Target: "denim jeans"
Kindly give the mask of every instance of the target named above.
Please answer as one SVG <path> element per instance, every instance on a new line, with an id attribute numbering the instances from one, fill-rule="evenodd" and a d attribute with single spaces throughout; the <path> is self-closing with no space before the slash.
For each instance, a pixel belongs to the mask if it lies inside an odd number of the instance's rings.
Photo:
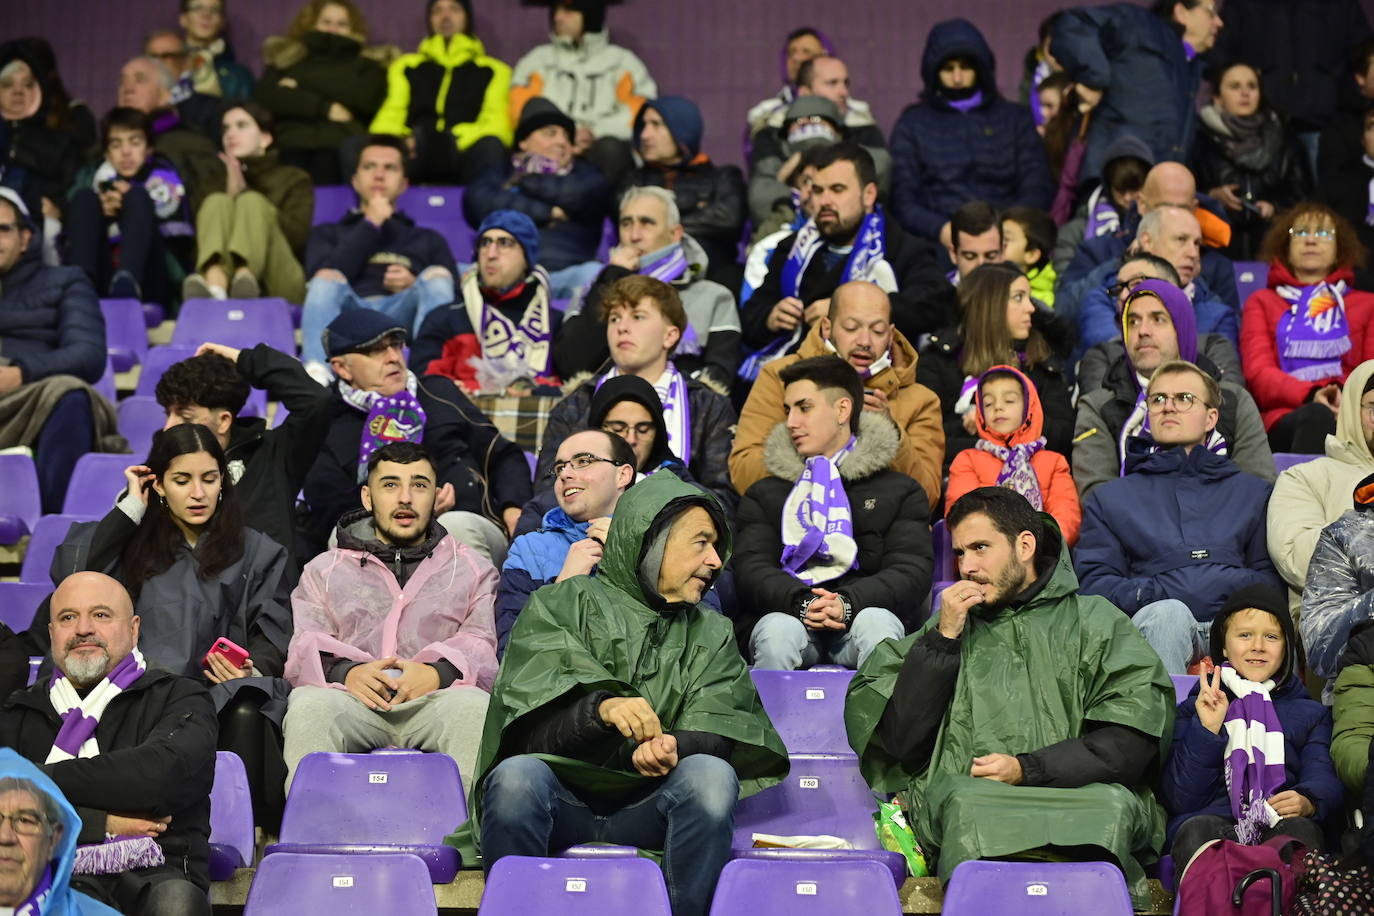
<path id="1" fill-rule="evenodd" d="M 481 816 L 481 846 L 486 870 L 507 855 L 543 856 L 579 843 L 606 842 L 664 851 L 663 869 L 674 916 L 706 916 L 719 875 L 730 854 L 739 781 L 732 767 L 719 757 L 700 754 L 686 757 L 644 797 L 616 808 L 596 808 L 562 783 L 546 763 L 526 754 L 505 759 L 485 779 Z"/>
<path id="2" fill-rule="evenodd" d="M 1165 599 L 1142 606 L 1132 618 L 1135 625 L 1161 658 L 1169 674 L 1187 674 L 1188 665 L 1206 655 L 1212 622 L 1198 622 L 1185 602 L 1174 599 Z"/>
<path id="3" fill-rule="evenodd" d="M 848 630 L 839 631 L 820 631 L 807 628 L 795 614 L 776 612 L 765 614 L 752 629 L 750 646 L 755 668 L 770 670 L 792 670 L 811 667 L 823 661 L 856 670 L 866 659 L 879 642 L 887 638 L 899 639 L 906 635 L 904 624 L 886 608 L 868 607 L 855 615 Z"/>
<path id="4" fill-rule="evenodd" d="M 344 310 L 351 308 L 367 308 L 383 312 L 405 327 L 413 340 L 427 315 L 436 308 L 454 302 L 454 279 L 446 270 L 438 271 L 426 267 L 417 277 L 413 285 L 404 291 L 384 296 L 359 297 L 348 283 L 333 279 L 316 277 L 309 280 L 303 307 L 301 326 L 302 363 L 323 363 L 327 360 L 321 336 L 327 325 Z"/>
<path id="5" fill-rule="evenodd" d="M 550 298 L 556 300 L 572 299 L 579 290 L 592 284 L 605 265 L 596 261 L 589 261 L 550 272 Z"/>

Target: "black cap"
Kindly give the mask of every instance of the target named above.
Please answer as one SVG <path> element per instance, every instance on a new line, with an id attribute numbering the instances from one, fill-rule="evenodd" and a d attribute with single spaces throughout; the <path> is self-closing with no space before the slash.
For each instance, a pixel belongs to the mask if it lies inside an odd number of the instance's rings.
<path id="1" fill-rule="evenodd" d="M 561 126 L 566 132 L 570 143 L 574 140 L 576 133 L 576 126 L 573 120 L 548 99 L 538 96 L 530 99 L 522 109 L 514 136 L 514 142 L 516 147 L 533 132 L 549 125 Z"/>
<path id="2" fill-rule="evenodd" d="M 406 338 L 406 329 L 391 317 L 380 311 L 367 308 L 350 308 L 343 311 L 330 323 L 322 334 L 322 343 L 327 355 L 332 358 L 353 352 L 365 351 L 390 336 L 397 335 Z"/>

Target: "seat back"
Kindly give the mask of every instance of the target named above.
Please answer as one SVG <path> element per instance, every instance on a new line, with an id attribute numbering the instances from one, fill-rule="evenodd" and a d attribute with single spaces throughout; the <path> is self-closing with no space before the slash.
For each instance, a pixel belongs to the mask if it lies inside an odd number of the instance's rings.
<path id="1" fill-rule="evenodd" d="M 151 347 L 146 353 L 134 391 L 135 396 L 155 397 L 157 383 L 168 368 L 172 365 L 195 355 L 196 346 L 184 345 L 162 345 Z"/>
<path id="2" fill-rule="evenodd" d="M 651 861 L 640 858 L 571 859 L 505 856 L 491 866 L 477 916 L 523 916 L 540 913 L 555 913 L 559 916 L 670 916 L 670 905 L 661 869 Z"/>
<path id="3" fill-rule="evenodd" d="M 727 863 L 720 874 L 709 916 L 866 916 L 900 916 L 902 909 L 893 880 L 885 867 L 872 860 L 853 859 L 844 861 L 807 861 L 736 859 Z"/>
<path id="4" fill-rule="evenodd" d="M 0 488 L 0 530 L 4 531 L 0 538 L 0 543 L 14 544 L 24 535 L 32 532 L 42 513 L 36 468 L 33 458 L 29 454 L 16 453 L 12 454 L 0 454 L 0 481 L 5 482 Z"/>
<path id="5" fill-rule="evenodd" d="M 933 524 L 931 529 L 934 565 L 933 570 L 933 581 L 940 582 L 954 581 L 958 579 L 957 569 L 953 558 L 951 537 L 944 519 L 939 519 Z"/>
<path id="6" fill-rule="evenodd" d="M 1133 909 L 1124 877 L 1116 866 L 1103 862 L 1011 862 L 974 860 L 961 863 L 956 867 L 946 887 L 942 908 L 943 916 L 985 916 L 990 913 L 1015 913 L 1022 916 L 1131 916 Z"/>
<path id="7" fill-rule="evenodd" d="M 119 494 L 125 487 L 124 469 L 134 463 L 132 455 L 101 453 L 87 453 L 78 459 L 70 479 L 63 506 L 63 514 L 100 517 L 112 507 Z"/>
<path id="8" fill-rule="evenodd" d="M 1266 288 L 1269 269 L 1267 263 L 1256 261 L 1237 261 L 1232 264 L 1236 283 L 1239 304 L 1242 308 L 1248 299 L 1255 291 Z"/>
<path id="9" fill-rule="evenodd" d="M 1294 466 L 1313 460 L 1322 456 L 1312 454 L 1286 453 L 1278 452 L 1273 455 L 1276 472 L 1280 473 Z"/>
<path id="10" fill-rule="evenodd" d="M 234 869 L 251 865 L 254 857 L 254 821 L 249 786 L 245 766 L 237 754 L 227 751 L 217 751 L 214 778 L 211 792 L 210 831 L 210 868 L 212 880 L 228 880 Z"/>
<path id="11" fill-rule="evenodd" d="M 429 874 L 421 858 L 406 854 L 322 855 L 280 853 L 264 858 L 256 870 L 243 912 L 244 916 L 359 916 L 384 913 L 404 914 L 408 916 L 437 916 L 437 906 Z"/>
<path id="12" fill-rule="evenodd" d="M 210 299 L 192 299 L 184 301 L 171 340 L 171 344 L 196 347 L 205 342 L 213 342 L 244 350 L 263 342 L 282 352 L 292 355 L 296 354 L 295 336 L 288 304 L 280 298 L 226 300 Z"/>
<path id="13" fill-rule="evenodd" d="M 117 388 L 114 375 L 115 371 L 108 352 L 105 367 L 101 376 L 92 386 L 94 390 L 112 404 L 116 403 L 118 399 Z"/>
<path id="14" fill-rule="evenodd" d="M 57 548 L 65 539 L 72 523 L 96 520 L 97 516 L 86 514 L 56 514 L 43 516 L 39 519 L 27 545 L 22 562 L 20 577 L 21 582 L 39 584 L 51 589 L 50 567 Z M 131 456 L 122 456 L 127 463 Z"/>
<path id="15" fill-rule="evenodd" d="M 129 460 L 130 464 L 142 462 L 150 451 L 152 436 L 163 428 L 167 420 L 166 413 L 153 396 L 133 395 L 122 400 L 117 406 L 119 431 L 128 442 L 132 454 Z"/>
<path id="16" fill-rule="evenodd" d="M 37 583 L 8 581 L 2 581 L 0 585 L 0 621 L 14 631 L 19 632 L 29 629 L 37 610 L 44 600 L 53 591 L 53 586 L 48 582 Z"/>
<path id="17" fill-rule="evenodd" d="M 411 217 L 417 225 L 435 230 L 445 239 L 456 262 L 465 263 L 474 260 L 474 250 L 476 235 L 474 228 L 468 224 L 462 210 L 463 189 L 459 187 L 441 186 L 410 187 L 397 201 L 397 209 Z"/>
<path id="18" fill-rule="evenodd" d="M 352 187 L 348 185 L 316 185 L 314 191 L 314 207 L 312 224 L 316 226 L 340 221 L 355 205 L 358 198 Z"/>
<path id="19" fill-rule="evenodd" d="M 1187 697 L 1191 691 L 1194 684 L 1198 682 L 1198 675 L 1171 675 L 1176 695 L 1176 703 L 1182 703 Z"/>
<path id="20" fill-rule="evenodd" d="M 740 800 L 736 806 L 734 848 L 752 847 L 754 832 L 781 835 L 833 835 L 847 840 L 857 849 L 879 849 L 873 818 L 877 805 L 872 792 L 860 773 L 858 760 L 854 757 L 790 756 L 790 774 L 779 784 Z"/>
<path id="21" fill-rule="evenodd" d="M 100 305 L 105 324 L 107 348 L 111 361 L 116 372 L 126 371 L 134 365 L 140 363 L 148 348 L 147 327 L 142 305 L 137 299 L 101 299 Z"/>
<path id="22" fill-rule="evenodd" d="M 751 674 L 765 710 L 780 735 L 789 754 L 820 754 L 854 756 L 847 738 L 844 721 L 844 708 L 846 692 L 854 671 L 782 671 L 755 669 Z"/>

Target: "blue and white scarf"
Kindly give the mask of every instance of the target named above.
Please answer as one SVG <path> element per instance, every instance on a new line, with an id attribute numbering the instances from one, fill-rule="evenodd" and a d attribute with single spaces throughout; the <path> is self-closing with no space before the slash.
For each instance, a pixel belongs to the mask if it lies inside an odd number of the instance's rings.
<path id="1" fill-rule="evenodd" d="M 668 247 L 663 256 L 647 264 L 641 262 L 639 273 L 659 280 L 665 283 L 672 284 L 687 272 L 689 265 L 683 246 L 679 243 Z"/>
<path id="2" fill-rule="evenodd" d="M 1279 791 L 1286 781 L 1284 734 L 1272 701 L 1273 679 L 1258 683 L 1242 677 L 1227 663 L 1221 666 L 1222 683 L 1232 695 L 1222 723 L 1226 739 L 1224 773 L 1233 816 L 1237 819 L 1237 840 L 1243 844 L 1258 844 L 1264 830 L 1278 822 L 1279 816 L 1267 802 L 1268 798 Z"/>
<path id="3" fill-rule="evenodd" d="M 847 444 L 832 457 L 814 456 L 806 459 L 804 470 L 784 502 L 781 521 L 783 548 L 780 560 L 781 568 L 801 581 L 810 585 L 832 581 L 857 567 L 857 551 L 850 505 L 838 467 L 855 448 L 856 438 L 851 436 Z"/>

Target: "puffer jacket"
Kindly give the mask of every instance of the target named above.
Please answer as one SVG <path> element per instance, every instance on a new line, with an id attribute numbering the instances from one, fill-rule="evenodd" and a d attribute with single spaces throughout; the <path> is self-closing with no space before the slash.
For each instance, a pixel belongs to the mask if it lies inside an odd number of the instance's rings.
<path id="1" fill-rule="evenodd" d="M 1131 451 L 1127 458 L 1127 475 L 1096 487 L 1083 501 L 1083 520 L 1075 565 L 1082 593 L 1102 595 L 1130 616 L 1149 603 L 1170 598 L 1185 601 L 1198 621 L 1211 621 L 1233 591 L 1248 585 L 1282 586 L 1266 550 L 1264 514 L 1271 484 L 1239 469 L 1233 461 L 1199 446 L 1186 453 L 1181 446 L 1154 452 Z"/>
<path id="2" fill-rule="evenodd" d="M 1331 755 L 1340 779 L 1350 792 L 1358 795 L 1364 790 L 1368 772 L 1370 742 L 1374 735 L 1374 624 L 1365 621 L 1357 624 L 1351 629 L 1346 647 L 1339 657 L 1339 668 L 1332 694 L 1334 726 L 1331 744 Z"/>
<path id="3" fill-rule="evenodd" d="M 95 289 L 81 268 L 68 266 L 49 267 L 42 264 L 42 240 L 37 233 L 10 272 L 0 275 L 0 352 L 21 369 L 24 382 L 37 381 L 54 375 L 69 374 L 93 384 L 102 376 L 106 362 L 106 341 L 104 321 Z"/>
<path id="4" fill-rule="evenodd" d="M 503 656 L 510 633 L 521 610 L 535 590 L 554 581 L 560 573 L 571 545 L 586 538 L 590 520 L 577 522 L 556 505 L 545 513 L 538 529 L 518 536 L 512 543 L 502 568 L 495 601 L 495 622 L 498 659 Z"/>
<path id="5" fill-rule="evenodd" d="M 552 35 L 550 43 L 535 47 L 519 60 L 514 71 L 510 96 L 511 121 L 516 122 L 526 102 L 537 95 L 546 98 L 577 123 L 587 125 L 595 136 L 631 140 L 633 122 L 643 101 L 657 96 L 657 87 L 644 64 L 632 51 L 609 42 L 609 30 L 585 33 L 577 44 L 564 37 Z"/>
<path id="6" fill-rule="evenodd" d="M 611 189 L 603 173 L 588 162 L 575 160 L 570 173 L 563 176 L 548 174 L 513 175 L 511 164 L 485 169 L 466 188 L 463 197 L 463 214 L 474 230 L 493 211 L 505 209 L 516 210 L 530 217 L 540 229 L 540 265 L 551 272 L 595 259 L 611 204 Z M 551 213 L 556 206 L 567 214 L 568 219 L 554 221 Z"/>
<path id="7" fill-rule="evenodd" d="M 962 18 L 938 23 L 929 33 L 920 66 L 925 88 L 921 101 L 905 109 L 892 132 L 891 145 L 893 164 L 892 210 L 906 230 L 933 241 L 938 239 L 940 229 L 958 207 L 971 200 L 984 200 L 999 208 L 1020 204 L 1048 210 L 1056 188 L 1043 146 L 1028 108 L 1001 98 L 996 89 L 995 57 L 976 26 Z M 941 89 L 938 74 L 941 63 L 956 55 L 974 61 L 982 102 L 964 113 L 953 108 Z"/>
<path id="8" fill-rule="evenodd" d="M 448 39 L 436 34 L 423 39 L 416 52 L 403 55 L 390 64 L 387 74 L 387 94 L 371 123 L 371 133 L 409 135 L 414 124 L 432 122 L 437 129 L 449 131 L 461 151 L 483 137 L 493 136 L 509 147 L 512 141 L 513 129 L 508 109 L 511 75 L 509 65 L 487 55 L 479 38 L 459 33 Z"/>
<path id="9" fill-rule="evenodd" d="M 255 98 L 277 118 L 274 139 L 277 149 L 334 149 L 347 137 L 363 134 L 386 96 L 386 72 L 380 64 L 363 53 L 363 43 L 355 36 L 337 35 L 311 30 L 299 42 L 274 36 L 264 43 L 264 57 L 267 65 L 255 89 Z M 339 122 L 328 119 L 328 112 L 333 102 L 343 105 L 353 118 L 349 121 Z M 295 86 L 281 85 L 284 79 L 294 80 Z"/>
<path id="10" fill-rule="evenodd" d="M 1361 479 L 1353 489 L 1353 506 L 1321 531 L 1310 560 L 1303 590 L 1300 627 L 1311 670 L 1322 678 L 1333 678 L 1337 672 L 1337 663 L 1352 630 L 1359 623 L 1374 618 L 1374 478 L 1374 473 Z"/>

